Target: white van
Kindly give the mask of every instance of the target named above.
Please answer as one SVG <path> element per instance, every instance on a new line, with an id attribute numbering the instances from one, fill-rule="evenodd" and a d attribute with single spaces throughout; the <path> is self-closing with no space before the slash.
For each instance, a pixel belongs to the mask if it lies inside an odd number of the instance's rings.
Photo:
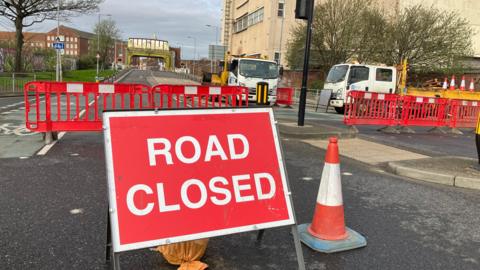
<path id="1" fill-rule="evenodd" d="M 332 96 L 329 104 L 340 114 L 344 114 L 344 109 L 347 91 L 352 90 L 356 90 L 381 93 L 395 93 L 397 81 L 397 73 L 396 68 L 391 67 L 355 64 L 340 64 L 332 67 L 329 72 L 324 85 L 324 90 L 332 90 Z"/>

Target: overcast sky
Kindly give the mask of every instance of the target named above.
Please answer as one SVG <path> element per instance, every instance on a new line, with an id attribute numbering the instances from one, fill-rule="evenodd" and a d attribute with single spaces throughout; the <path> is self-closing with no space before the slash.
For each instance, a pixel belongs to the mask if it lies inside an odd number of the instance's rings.
<path id="1" fill-rule="evenodd" d="M 100 14 L 111 14 L 112 18 L 117 24 L 122 36 L 125 40 L 129 37 L 143 37 L 150 38 L 156 35 L 157 38 L 169 41 L 171 46 L 182 46 L 182 57 L 188 59 L 192 58 L 194 53 L 194 40 L 188 36 L 195 37 L 197 42 L 197 55 L 201 57 L 208 57 L 208 45 L 215 43 L 215 28 L 208 28 L 206 24 L 218 26 L 218 39 L 220 39 L 221 14 L 222 4 L 222 0 L 104 0 L 100 7 Z M 95 24 L 98 20 L 98 13 L 91 15 L 83 15 L 78 17 L 72 18 L 70 22 L 60 22 L 63 24 L 85 31 L 91 32 Z M 56 22 L 44 22 L 30 27 L 27 31 L 32 31 L 41 32 L 50 30 L 56 26 Z M 13 24 L 9 21 L 4 20 L 0 22 L 0 29 L 14 31 Z"/>

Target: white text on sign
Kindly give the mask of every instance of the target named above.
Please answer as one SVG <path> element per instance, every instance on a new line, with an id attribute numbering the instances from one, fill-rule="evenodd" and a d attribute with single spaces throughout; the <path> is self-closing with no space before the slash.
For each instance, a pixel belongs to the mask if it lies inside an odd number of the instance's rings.
<path id="1" fill-rule="evenodd" d="M 232 202 L 241 203 L 257 200 L 267 200 L 273 198 L 276 192 L 276 186 L 274 178 L 270 173 L 264 172 L 228 176 L 214 176 L 206 182 L 193 178 L 183 182 L 179 191 L 179 196 L 167 199 L 165 194 L 171 194 L 171 192 L 165 192 L 166 187 L 164 182 L 155 183 L 155 187 L 143 184 L 134 185 L 128 190 L 126 200 L 129 211 L 136 216 L 142 216 L 150 214 L 154 209 L 156 204 L 160 213 L 165 212 L 180 211 L 182 207 L 193 209 L 198 209 L 202 207 L 209 201 L 218 206 L 224 206 Z M 250 152 L 248 139 L 243 134 L 229 134 L 224 139 L 228 148 L 228 155 L 222 146 L 218 137 L 214 135 L 209 136 L 206 148 L 202 149 L 198 140 L 190 136 L 183 136 L 173 142 L 165 138 L 153 138 L 147 139 L 147 144 L 150 166 L 157 166 L 160 159 L 167 165 L 174 165 L 174 157 L 183 164 L 192 164 L 198 162 L 209 162 L 214 158 L 218 158 L 223 161 L 228 160 L 238 160 L 247 158 Z M 149 196 L 148 202 L 140 207 L 135 204 L 134 198 L 139 192 Z M 187 157 L 182 151 L 185 144 L 189 144 L 194 148 L 193 155 Z M 193 201 L 188 194 L 190 190 L 200 191 L 200 197 Z"/>

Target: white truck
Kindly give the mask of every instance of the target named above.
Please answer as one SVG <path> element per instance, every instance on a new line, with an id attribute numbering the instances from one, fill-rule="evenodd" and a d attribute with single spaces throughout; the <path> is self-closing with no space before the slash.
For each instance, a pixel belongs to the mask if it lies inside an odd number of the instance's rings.
<path id="1" fill-rule="evenodd" d="M 329 104 L 330 106 L 334 107 L 337 113 L 343 114 L 344 112 L 346 96 L 348 91 L 352 90 L 356 90 L 381 93 L 395 93 L 397 82 L 397 71 L 395 67 L 379 66 L 355 64 L 340 64 L 332 67 L 329 72 L 324 85 L 324 90 L 332 90 L 332 95 Z"/>
<path id="2" fill-rule="evenodd" d="M 257 83 L 262 82 L 268 83 L 269 92 L 268 95 L 268 100 L 270 104 L 274 104 L 276 100 L 276 94 L 279 78 L 279 66 L 275 61 L 253 58 L 233 58 L 229 66 L 228 80 L 227 83 L 230 86 L 240 86 L 247 87 L 249 91 L 248 97 L 249 101 L 256 101 L 256 91 Z"/>

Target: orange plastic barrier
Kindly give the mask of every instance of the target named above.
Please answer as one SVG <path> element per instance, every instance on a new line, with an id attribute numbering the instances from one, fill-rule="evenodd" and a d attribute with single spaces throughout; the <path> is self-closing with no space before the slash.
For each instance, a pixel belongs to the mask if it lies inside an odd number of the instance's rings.
<path id="1" fill-rule="evenodd" d="M 293 103 L 293 99 L 294 89 L 292 88 L 277 88 L 277 91 L 276 104 L 281 105 L 285 105 L 288 107 L 290 107 Z"/>
<path id="2" fill-rule="evenodd" d="M 26 109 L 25 117 L 26 121 L 26 126 L 29 130 L 39 132 L 62 131 L 102 131 L 102 124 L 101 113 L 106 110 L 130 110 L 164 108 L 196 108 L 248 106 L 248 89 L 244 87 L 217 87 L 173 85 L 159 85 L 152 87 L 140 84 L 105 84 L 77 82 L 73 83 L 59 82 L 31 82 L 26 84 L 24 89 Z M 34 102 L 29 101 L 29 96 L 34 96 Z"/>

